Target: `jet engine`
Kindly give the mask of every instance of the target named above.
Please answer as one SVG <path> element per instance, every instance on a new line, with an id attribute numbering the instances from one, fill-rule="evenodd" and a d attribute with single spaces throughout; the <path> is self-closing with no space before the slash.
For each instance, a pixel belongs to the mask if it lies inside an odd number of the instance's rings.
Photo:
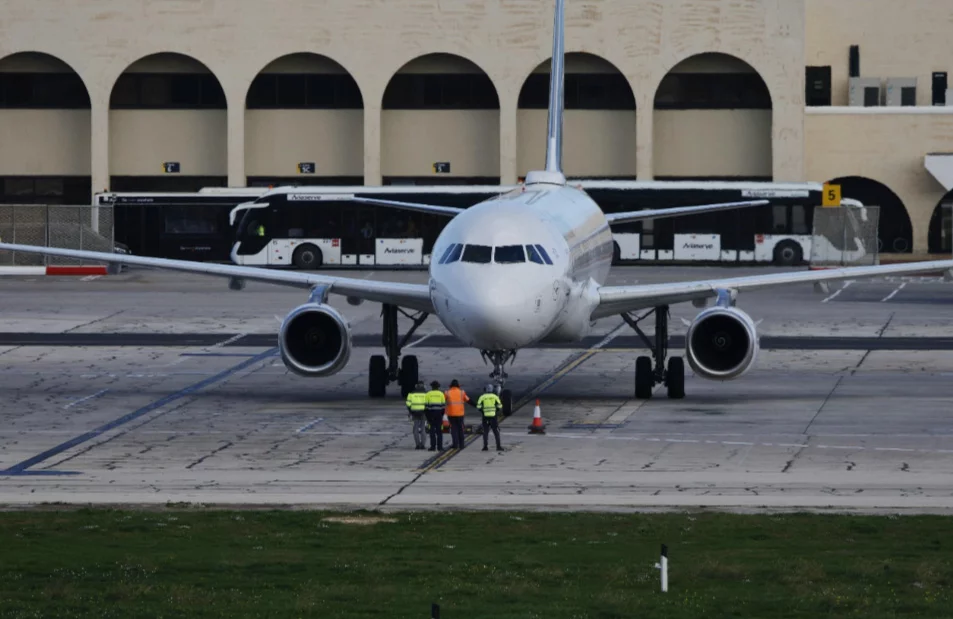
<path id="1" fill-rule="evenodd" d="M 746 313 L 732 306 L 716 306 L 701 312 L 689 327 L 686 336 L 686 358 L 693 371 L 701 377 L 711 380 L 730 380 L 742 376 L 754 365 L 759 347 L 758 337 L 754 322 Z"/>
<path id="2" fill-rule="evenodd" d="M 333 308 L 327 305 L 316 303 L 309 303 L 298 307 L 289 313 L 282 323 L 279 330 L 279 348 L 283 362 L 292 371 L 305 377 L 319 377 L 332 375 L 343 369 L 348 362 L 351 354 L 352 344 L 350 327 L 343 317 Z"/>

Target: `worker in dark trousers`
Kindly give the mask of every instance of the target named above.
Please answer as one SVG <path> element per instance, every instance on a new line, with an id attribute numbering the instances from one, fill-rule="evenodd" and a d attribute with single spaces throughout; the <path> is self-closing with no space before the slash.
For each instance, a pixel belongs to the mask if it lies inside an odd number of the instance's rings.
<path id="1" fill-rule="evenodd" d="M 451 449 L 463 449 L 465 445 L 464 438 L 464 403 L 470 403 L 470 399 L 465 392 L 460 386 L 457 380 L 453 379 L 450 386 L 450 389 L 445 392 L 446 400 L 446 412 L 450 426 L 450 430 L 452 442 Z"/>
<path id="2" fill-rule="evenodd" d="M 408 394 L 406 401 L 408 412 L 413 421 L 413 436 L 416 450 L 421 450 L 425 449 L 425 434 L 424 430 L 426 413 L 426 392 L 423 382 L 418 382 L 412 392 Z"/>
<path id="3" fill-rule="evenodd" d="M 501 442 L 497 416 L 502 409 L 502 403 L 499 397 L 495 394 L 493 384 L 488 384 L 485 388 L 485 393 L 481 395 L 476 404 L 477 409 L 481 411 L 482 415 L 483 443 L 484 441 L 483 451 L 488 451 L 488 436 L 489 430 L 492 430 L 495 438 L 497 451 L 502 452 Z"/>
<path id="4" fill-rule="evenodd" d="M 426 416 L 429 427 L 430 446 L 428 451 L 444 451 L 443 442 L 442 427 L 443 417 L 445 412 L 446 400 L 444 393 L 439 388 L 439 382 L 433 381 L 431 384 L 431 390 L 425 394 L 426 398 L 425 404 Z"/>

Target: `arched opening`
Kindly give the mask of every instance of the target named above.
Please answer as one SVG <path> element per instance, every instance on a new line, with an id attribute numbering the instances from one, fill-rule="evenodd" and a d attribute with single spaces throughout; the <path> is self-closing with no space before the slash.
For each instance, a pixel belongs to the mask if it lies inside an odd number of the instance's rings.
<path id="1" fill-rule="evenodd" d="M 0 170 L 0 204 L 89 204 L 91 199 L 91 138 L 90 97 L 82 79 L 66 62 L 45 53 L 21 52 L 0 59 Z"/>
<path id="2" fill-rule="evenodd" d="M 928 252 L 933 253 L 941 253 L 948 254 L 953 253 L 953 191 L 950 191 L 941 199 L 935 208 L 929 225 L 928 236 Z"/>
<path id="3" fill-rule="evenodd" d="M 859 200 L 866 206 L 879 207 L 879 221 L 878 228 L 879 250 L 886 253 L 910 253 L 913 249 L 912 224 L 903 201 L 887 186 L 875 180 L 858 176 L 850 176 L 837 178 L 829 181 L 830 184 L 840 185 L 843 197 Z"/>
<path id="4" fill-rule="evenodd" d="M 227 186 L 227 105 L 225 95 L 218 79 L 206 66 L 194 58 L 176 53 L 158 53 L 143 58 L 130 65 L 117 80 L 110 94 L 110 145 L 109 152 L 112 191 L 142 191 L 163 192 L 196 191 L 204 186 Z"/>
<path id="5" fill-rule="evenodd" d="M 291 185 L 362 185 L 364 169 L 363 100 L 358 84 L 345 68 L 332 59 L 312 53 L 295 53 L 278 58 L 263 68 L 252 82 L 246 97 L 246 170 L 248 186 Z"/>
<path id="6" fill-rule="evenodd" d="M 499 100 L 496 88 L 487 74 L 472 61 L 452 54 L 436 53 L 419 57 L 407 63 L 391 78 L 384 92 L 382 105 L 381 170 L 384 184 L 498 184 L 500 179 Z"/>
<path id="7" fill-rule="evenodd" d="M 602 58 L 588 53 L 574 52 L 566 55 L 564 91 L 565 111 L 564 119 L 563 170 L 569 178 L 603 178 L 634 179 L 636 175 L 636 104 L 634 95 L 624 75 L 613 64 Z M 545 162 L 548 98 L 550 80 L 551 60 L 547 60 L 536 67 L 523 84 L 519 95 L 517 125 L 518 144 L 517 161 L 520 175 L 542 168 Z"/>
<path id="8" fill-rule="evenodd" d="M 657 179 L 746 180 L 769 181 L 773 178 L 772 155 L 772 104 L 770 92 L 762 77 L 748 63 L 729 55 L 718 53 L 704 53 L 687 58 L 679 63 L 662 79 L 654 98 L 654 174 Z"/>

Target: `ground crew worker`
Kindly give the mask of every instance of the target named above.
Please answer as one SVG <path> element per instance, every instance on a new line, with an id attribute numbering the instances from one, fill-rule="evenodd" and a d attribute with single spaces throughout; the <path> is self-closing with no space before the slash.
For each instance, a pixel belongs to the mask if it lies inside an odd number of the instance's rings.
<path id="1" fill-rule="evenodd" d="M 409 416 L 413 419 L 413 435 L 416 450 L 421 450 L 425 449 L 424 436 L 424 430 L 426 411 L 426 392 L 423 382 L 418 382 L 412 392 L 408 394 L 406 401 Z"/>
<path id="2" fill-rule="evenodd" d="M 464 440 L 464 404 L 471 402 L 466 393 L 461 389 L 458 380 L 452 379 L 449 391 L 445 392 L 447 403 L 446 411 L 449 422 L 453 449 L 463 449 L 465 445 Z"/>
<path id="3" fill-rule="evenodd" d="M 498 426 L 497 414 L 502 408 L 502 403 L 500 399 L 494 392 L 494 388 L 492 384 L 488 384 L 485 388 L 485 393 L 481 395 L 476 404 L 477 409 L 482 412 L 483 443 L 484 441 L 483 451 L 488 451 L 488 430 L 492 429 L 495 438 L 497 451 L 504 451 L 501 445 L 500 434 Z"/>
<path id="4" fill-rule="evenodd" d="M 446 399 L 444 394 L 439 389 L 439 382 L 433 381 L 431 384 L 431 390 L 425 394 L 425 404 L 426 416 L 429 427 L 430 446 L 428 451 L 443 451 L 442 421 L 445 411 Z"/>

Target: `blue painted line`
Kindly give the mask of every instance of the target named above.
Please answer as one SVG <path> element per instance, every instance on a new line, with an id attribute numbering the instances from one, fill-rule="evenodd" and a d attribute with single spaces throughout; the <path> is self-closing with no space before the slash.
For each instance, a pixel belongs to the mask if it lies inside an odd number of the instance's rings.
<path id="1" fill-rule="evenodd" d="M 246 358 L 256 356 L 255 353 L 183 353 L 179 356 L 188 357 L 235 357 Z"/>
<path id="2" fill-rule="evenodd" d="M 13 477 L 38 476 L 64 476 L 79 475 L 83 473 L 76 471 L 63 471 L 45 470 L 33 471 L 28 470 L 11 474 L 4 471 L 0 471 L 0 475 L 5 475 Z"/>
<path id="3" fill-rule="evenodd" d="M 192 394 L 229 377 L 234 374 L 274 355 L 277 349 L 271 349 L 255 356 L 215 375 L 145 406 L 41 453 L 0 472 L 0 476 L 18 475 L 30 468 L 40 463 L 83 443 L 87 442 L 103 434 L 120 426 L 135 420 L 172 402 Z"/>

